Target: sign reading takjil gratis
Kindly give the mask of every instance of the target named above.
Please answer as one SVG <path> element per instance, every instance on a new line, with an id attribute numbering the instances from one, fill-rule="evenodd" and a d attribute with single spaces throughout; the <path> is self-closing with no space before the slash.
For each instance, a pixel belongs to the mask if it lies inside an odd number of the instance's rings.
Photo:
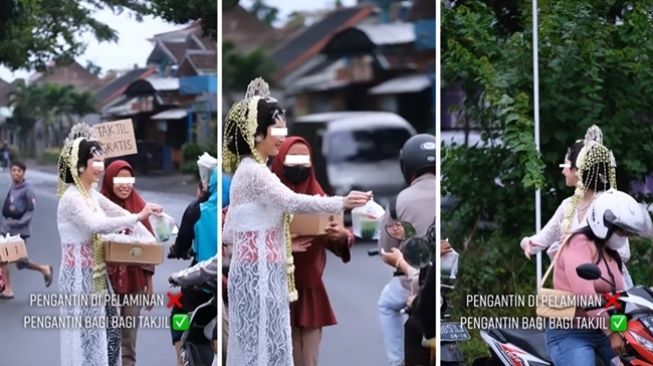
<path id="1" fill-rule="evenodd" d="M 102 144 L 105 151 L 105 158 L 110 158 L 137 154 L 137 148 L 133 125 L 131 119 L 130 119 L 101 123 L 94 126 L 96 135 Z"/>

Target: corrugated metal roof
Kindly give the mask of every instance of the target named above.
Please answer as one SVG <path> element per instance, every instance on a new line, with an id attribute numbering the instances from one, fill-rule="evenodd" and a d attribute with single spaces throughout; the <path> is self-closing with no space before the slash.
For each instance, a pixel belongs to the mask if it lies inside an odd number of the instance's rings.
<path id="1" fill-rule="evenodd" d="M 152 87 L 154 89 L 158 91 L 171 91 L 179 89 L 179 78 L 168 78 L 150 77 L 145 79 Z"/>
<path id="2" fill-rule="evenodd" d="M 312 25 L 301 32 L 279 48 L 273 52 L 272 57 L 278 65 L 283 67 L 299 57 L 317 44 L 322 40 L 328 37 L 349 21 L 356 16 L 370 10 L 370 5 L 361 5 L 361 6 L 339 9 L 334 11 L 321 20 Z"/>
<path id="3" fill-rule="evenodd" d="M 139 101 L 136 97 L 128 99 L 124 95 L 122 99 L 117 100 L 103 110 L 103 115 L 120 116 L 127 116 L 133 114 L 133 105 Z"/>
<path id="4" fill-rule="evenodd" d="M 395 94 L 419 92 L 431 86 L 431 79 L 426 75 L 422 74 L 420 75 L 408 75 L 402 76 L 388 80 L 370 89 L 369 93 L 374 95 L 383 94 Z"/>
<path id="5" fill-rule="evenodd" d="M 388 24 L 362 24 L 355 27 L 366 34 L 370 41 L 377 45 L 405 44 L 414 42 L 416 39 L 413 23 L 392 23 Z"/>
<path id="6" fill-rule="evenodd" d="M 112 81 L 107 84 L 101 89 L 96 94 L 96 98 L 99 103 L 106 103 L 112 100 L 106 100 L 119 92 L 124 91 L 131 83 L 150 74 L 156 70 L 153 68 L 140 68 L 131 70 L 124 75 Z"/>
<path id="7" fill-rule="evenodd" d="M 172 109 L 161 112 L 152 116 L 151 119 L 156 120 L 173 120 L 180 119 L 186 117 L 188 113 L 186 109 L 177 108 L 173 109 Z"/>

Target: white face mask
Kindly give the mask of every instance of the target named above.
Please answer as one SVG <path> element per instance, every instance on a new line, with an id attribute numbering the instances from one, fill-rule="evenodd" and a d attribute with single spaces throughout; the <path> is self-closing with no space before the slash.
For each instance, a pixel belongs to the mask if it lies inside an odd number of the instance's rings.
<path id="1" fill-rule="evenodd" d="M 619 235 L 615 233 L 613 233 L 610 238 L 607 242 L 607 246 L 611 249 L 614 250 L 618 250 L 624 247 L 628 242 L 628 237 Z"/>

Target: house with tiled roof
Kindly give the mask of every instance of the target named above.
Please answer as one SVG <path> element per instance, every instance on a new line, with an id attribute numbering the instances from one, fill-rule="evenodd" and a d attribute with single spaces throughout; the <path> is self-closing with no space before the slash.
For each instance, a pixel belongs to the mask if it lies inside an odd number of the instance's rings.
<path id="1" fill-rule="evenodd" d="M 197 59 L 210 60 L 213 55 L 213 64 L 207 69 L 217 70 L 217 43 L 209 38 L 202 36 L 201 24 L 198 22 L 193 22 L 192 24 L 182 29 L 157 35 L 149 40 L 154 43 L 154 47 L 146 62 L 149 67 L 157 67 L 158 71 L 161 76 L 178 76 L 177 72 L 184 62 L 189 54 L 194 55 L 192 60 L 205 66 L 209 61 L 199 61 Z"/>
<path id="2" fill-rule="evenodd" d="M 397 113 L 412 123 L 419 132 L 432 132 L 435 124 L 435 8 L 430 8 L 422 1 L 414 1 L 409 8 L 387 9 L 358 22 L 348 22 L 329 35 L 325 43 L 319 47 L 319 53 L 305 66 L 295 71 L 293 76 L 286 76 L 286 98 L 292 99 L 293 113 L 296 117 L 305 114 L 332 111 L 379 110 Z M 428 11 L 433 11 L 429 19 Z"/>
<path id="3" fill-rule="evenodd" d="M 55 64 L 43 71 L 32 74 L 29 79 L 30 84 L 41 85 L 51 84 L 64 85 L 70 85 L 78 92 L 93 92 L 103 84 L 102 80 L 90 72 L 76 61 L 63 64 Z"/>
<path id="4" fill-rule="evenodd" d="M 126 72 L 110 81 L 96 92 L 96 101 L 100 110 L 110 107 L 125 91 L 130 84 L 137 80 L 145 79 L 150 76 L 156 73 L 157 69 L 153 67 L 145 68 L 135 68 Z"/>
<path id="5" fill-rule="evenodd" d="M 233 44 L 238 52 L 246 54 L 265 46 L 278 30 L 266 23 L 258 19 L 256 15 L 248 11 L 239 5 L 223 10 L 222 25 L 222 36 L 223 42 L 229 42 Z"/>
<path id="6" fill-rule="evenodd" d="M 153 44 L 153 48 L 146 61 L 148 67 L 134 70 L 110 84 L 98 94 L 100 99 L 107 100 L 102 111 L 105 120 L 129 118 L 133 121 L 140 158 L 134 161 L 140 171 L 140 162 L 148 161 L 147 168 L 167 170 L 179 170 L 183 163 L 183 146 L 189 143 L 197 143 L 203 146 L 214 144 L 217 138 L 216 129 L 213 125 L 217 108 L 217 42 L 203 36 L 200 22 L 194 22 L 178 30 L 155 35 L 150 40 Z"/>
<path id="7" fill-rule="evenodd" d="M 374 4 L 364 4 L 359 6 L 336 9 L 328 13 L 320 20 L 297 32 L 291 37 L 282 42 L 270 52 L 271 56 L 278 67 L 275 77 L 283 85 L 287 86 L 293 82 L 298 74 L 305 73 L 309 69 L 324 61 L 320 54 L 323 48 L 334 34 L 340 30 L 356 25 L 375 15 L 377 10 Z"/>

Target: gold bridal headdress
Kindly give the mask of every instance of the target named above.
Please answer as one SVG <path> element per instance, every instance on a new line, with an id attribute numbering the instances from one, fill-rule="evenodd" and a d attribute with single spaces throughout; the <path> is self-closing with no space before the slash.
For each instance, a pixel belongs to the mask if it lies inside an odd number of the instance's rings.
<path id="1" fill-rule="evenodd" d="M 92 210 L 98 209 L 91 197 L 91 193 L 85 189 L 81 182 L 80 177 L 81 171 L 77 169 L 80 142 L 84 140 L 91 141 L 98 141 L 96 137 L 94 129 L 85 123 L 78 123 L 72 127 L 71 131 L 64 141 L 64 145 L 61 151 L 58 163 L 58 181 L 57 194 L 60 198 L 64 193 L 70 184 L 66 182 L 66 172 L 69 171 L 72 178 L 74 186 L 78 189 L 83 198 Z M 95 292 L 101 293 L 107 291 L 107 276 L 103 243 L 99 237 L 98 233 L 94 233 L 91 238 L 93 253 L 93 264 L 92 271 L 93 288 Z M 99 149 L 96 153 L 102 153 Z"/>
<path id="2" fill-rule="evenodd" d="M 257 113 L 259 100 L 264 99 L 273 102 L 277 101 L 270 97 L 269 85 L 261 78 L 257 78 L 249 83 L 244 99 L 234 104 L 228 113 L 223 132 L 223 173 L 233 174 L 244 157 L 250 154 L 238 151 L 232 152 L 228 147 L 231 143 L 238 147 L 236 141 L 241 137 L 246 142 L 253 157 L 256 161 L 262 164 L 266 163 L 256 149 L 256 143 L 255 136 L 258 126 Z M 286 249 L 286 265 L 288 296 L 290 303 L 298 299 L 298 293 L 295 286 L 295 278 L 294 273 L 295 269 L 292 251 L 292 242 L 290 230 L 290 224 L 292 220 L 292 214 L 285 213 L 283 217 L 284 238 Z"/>
<path id="3" fill-rule="evenodd" d="M 611 188 L 616 188 L 616 161 L 611 150 L 606 147 L 603 143 L 603 135 L 600 129 L 596 125 L 592 125 L 588 130 L 586 134 L 584 146 L 581 150 L 576 161 L 578 182 L 577 188 L 583 192 L 589 189 L 597 192 L 601 186 L 605 186 L 608 182 Z M 603 163 L 607 168 L 607 172 L 600 172 L 597 165 Z M 583 182 L 583 176 L 587 181 Z"/>
<path id="4" fill-rule="evenodd" d="M 562 225 L 563 234 L 571 231 L 572 224 L 575 213 L 578 206 L 588 189 L 597 192 L 600 187 L 605 187 L 608 182 L 611 188 L 616 188 L 616 161 L 611 150 L 608 149 L 603 143 L 603 134 L 600 128 L 593 124 L 587 131 L 583 142 L 584 145 L 579 153 L 575 163 L 577 182 L 575 192 L 567 209 Z M 605 163 L 603 166 L 607 168 L 607 172 L 600 172 L 601 163 Z M 583 176 L 587 181 L 583 183 Z"/>
<path id="5" fill-rule="evenodd" d="M 262 158 L 257 152 L 255 148 L 255 134 L 258 126 L 257 119 L 257 111 L 258 103 L 261 98 L 271 99 L 270 94 L 269 85 L 260 77 L 251 81 L 248 86 L 244 99 L 235 103 L 229 111 L 226 120 L 223 133 L 223 171 L 228 174 L 233 174 L 243 158 L 250 154 L 238 151 L 233 152 L 227 147 L 235 142 L 241 136 L 249 147 L 255 159 L 261 163 L 265 163 Z"/>
<path id="6" fill-rule="evenodd" d="M 97 140 L 94 129 L 85 123 L 78 123 L 72 127 L 70 132 L 64 141 L 64 145 L 61 151 L 58 161 L 58 175 L 57 194 L 60 198 L 65 191 L 69 184 L 70 183 L 66 183 L 66 171 L 69 170 L 74 182 L 74 185 L 83 190 L 83 188 L 79 179 L 79 172 L 77 171 L 77 167 L 79 151 L 79 145 L 82 140 L 92 141 Z"/>

